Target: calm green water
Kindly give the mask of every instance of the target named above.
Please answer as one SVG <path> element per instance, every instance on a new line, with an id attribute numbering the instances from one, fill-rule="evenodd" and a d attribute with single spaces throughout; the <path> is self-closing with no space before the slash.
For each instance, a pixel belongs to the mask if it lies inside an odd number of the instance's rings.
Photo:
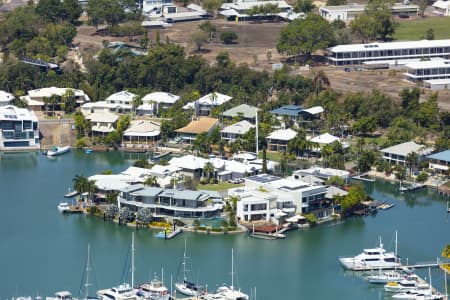
<path id="1" fill-rule="evenodd" d="M 230 282 L 231 247 L 235 249 L 235 263 L 237 271 L 237 285 L 250 294 L 250 289 L 256 287 L 258 299 L 380 299 L 385 297 L 381 289 L 367 284 L 357 273 L 343 271 L 338 262 L 338 256 L 358 254 L 362 248 L 375 246 L 380 234 L 387 248 L 394 249 L 394 231 L 399 230 L 399 254 L 404 258 L 408 257 L 410 262 L 429 261 L 436 258 L 445 244 L 450 242 L 450 223 L 445 211 L 445 200 L 431 191 L 424 190 L 413 194 L 398 195 L 397 186 L 389 183 L 378 182 L 367 184 L 367 190 L 376 199 L 395 203 L 395 207 L 372 217 L 350 219 L 345 224 L 317 227 L 309 230 L 290 232 L 285 240 L 269 241 L 252 239 L 244 235 L 213 236 L 198 234 L 189 234 L 167 241 L 153 238 L 154 231 L 141 230 L 136 233 L 136 282 L 146 281 L 155 272 L 160 273 L 164 267 L 164 280 L 169 286 L 170 276 L 177 277 L 186 237 L 195 276 L 199 282 L 208 284 L 209 289 L 214 289 L 218 284 Z M 82 281 L 88 243 L 91 244 L 93 263 L 93 290 L 109 287 L 121 282 L 131 237 L 132 229 L 84 216 L 67 216 L 59 214 L 56 207 L 72 184 L 71 180 L 75 174 L 91 175 L 110 168 L 116 173 L 129 166 L 136 158 L 119 153 L 95 153 L 88 155 L 81 152 L 73 152 L 51 160 L 41 154 L 4 154 L 0 156 L 0 200 L 2 204 L 0 223 L 0 300 L 22 295 L 50 295 L 59 290 L 69 290 L 77 295 Z M 433 283 L 438 289 L 443 290 L 443 274 L 435 270 L 433 274 Z"/>

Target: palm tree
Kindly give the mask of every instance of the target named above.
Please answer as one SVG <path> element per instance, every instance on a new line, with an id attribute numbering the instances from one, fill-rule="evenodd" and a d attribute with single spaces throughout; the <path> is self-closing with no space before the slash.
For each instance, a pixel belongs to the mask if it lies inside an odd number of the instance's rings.
<path id="1" fill-rule="evenodd" d="M 74 175 L 76 176 L 72 179 L 73 183 L 74 190 L 78 191 L 80 193 L 84 193 L 85 191 L 85 187 L 87 186 L 88 178 L 83 175 Z"/>
<path id="2" fill-rule="evenodd" d="M 207 162 L 204 166 L 203 170 L 203 174 L 207 176 L 208 180 L 212 179 L 211 178 L 211 175 L 214 174 L 214 167 L 212 163 L 211 162 Z"/>
<path id="3" fill-rule="evenodd" d="M 406 179 L 406 168 L 403 166 L 399 164 L 400 165 L 397 165 L 395 169 L 395 176 L 400 182 L 400 187 L 401 189 L 402 181 Z"/>
<path id="4" fill-rule="evenodd" d="M 117 203 L 117 198 L 119 193 L 116 191 L 109 191 L 106 195 L 106 201 L 109 203 L 113 204 Z"/>
<path id="5" fill-rule="evenodd" d="M 330 87 L 330 83 L 329 78 L 328 78 L 323 70 L 320 70 L 320 71 L 316 73 L 313 79 L 313 81 L 312 83 L 317 95 L 318 95 L 321 90 L 325 88 L 324 87 L 328 88 Z"/>
<path id="6" fill-rule="evenodd" d="M 418 161 L 419 157 L 419 155 L 415 152 L 411 152 L 406 156 L 406 160 L 405 160 L 407 167 L 408 165 L 409 171 L 409 175 L 411 178 L 413 169 L 415 167 Z"/>
<path id="7" fill-rule="evenodd" d="M 157 179 L 157 177 L 155 176 L 150 175 L 150 177 L 149 175 L 145 181 L 144 180 L 144 185 L 154 187 L 158 187 L 159 185 Z"/>

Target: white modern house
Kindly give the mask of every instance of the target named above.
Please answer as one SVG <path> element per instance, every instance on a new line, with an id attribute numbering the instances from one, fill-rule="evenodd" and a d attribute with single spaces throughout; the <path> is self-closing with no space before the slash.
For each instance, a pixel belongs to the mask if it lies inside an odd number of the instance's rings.
<path id="1" fill-rule="evenodd" d="M 38 120 L 34 112 L 23 108 L 19 108 L 11 105 L 0 106 L 0 151 L 23 150 L 39 150 L 40 148 Z"/>
<path id="2" fill-rule="evenodd" d="M 139 145 L 145 145 L 153 143 L 158 140 L 159 140 L 160 136 L 160 129 L 161 125 L 160 123 L 148 120 L 132 120 L 123 135 L 122 145 L 125 147 Z"/>
<path id="3" fill-rule="evenodd" d="M 296 214 L 305 214 L 312 213 L 319 219 L 329 218 L 333 210 L 325 199 L 327 189 L 325 186 L 313 185 L 297 180 L 287 179 L 265 174 L 262 174 L 246 178 L 244 187 L 229 190 L 229 195 L 239 197 L 238 205 L 237 216 L 241 221 L 269 220 L 274 217 L 281 216 L 292 216 Z"/>
<path id="4" fill-rule="evenodd" d="M 311 175 L 324 180 L 328 180 L 330 178 L 334 176 L 341 178 L 347 183 L 349 181 L 350 177 L 350 172 L 344 170 L 329 168 L 324 168 L 316 166 L 306 169 L 301 169 L 294 171 L 292 176 L 296 179 L 300 179 L 304 177 L 305 176 Z"/>
<path id="5" fill-rule="evenodd" d="M 13 94 L 0 90 L 0 107 L 10 105 L 15 98 Z"/>
<path id="6" fill-rule="evenodd" d="M 136 94 L 126 91 L 121 91 L 111 95 L 105 99 L 106 103 L 114 105 L 118 104 L 119 105 L 119 109 L 118 113 L 127 113 L 131 112 L 132 108 L 133 100 L 136 96 Z"/>
<path id="7" fill-rule="evenodd" d="M 266 138 L 268 146 L 268 150 L 271 151 L 286 151 L 288 142 L 295 138 L 297 134 L 297 132 L 291 129 L 280 129 L 275 131 L 274 131 L 267 136 Z"/>
<path id="8" fill-rule="evenodd" d="M 30 109 L 35 110 L 41 110 L 45 104 L 44 99 L 49 98 L 53 96 L 62 97 L 70 90 L 74 95 L 77 104 L 81 105 L 86 102 L 90 102 L 90 97 L 81 90 L 70 88 L 47 87 L 49 88 L 44 88 L 32 90 L 28 91 L 26 95 L 20 98 L 25 101 Z"/>
<path id="9" fill-rule="evenodd" d="M 359 15 L 363 14 L 365 11 L 367 6 L 364 4 L 351 3 L 347 5 L 331 6 L 323 6 L 319 8 L 319 14 L 325 19 L 331 22 L 337 20 L 346 21 L 350 21 L 355 19 Z M 414 4 L 410 4 L 396 3 L 392 5 L 391 10 L 393 15 L 399 15 L 401 14 L 411 16 L 418 15 L 419 7 Z"/>
<path id="10" fill-rule="evenodd" d="M 359 64 L 367 61 L 388 60 L 395 60 L 417 58 L 444 57 L 450 55 L 450 39 L 445 40 L 425 40 L 415 41 L 393 42 L 380 43 L 358 44 L 339 45 L 329 48 L 328 49 L 328 63 L 337 66 Z"/>
<path id="11" fill-rule="evenodd" d="M 143 0 L 142 5 L 142 13 L 145 15 L 159 14 L 162 13 L 164 6 L 173 6 L 173 1 L 171 0 Z"/>
<path id="12" fill-rule="evenodd" d="M 426 155 L 432 153 L 432 148 L 425 145 L 416 144 L 416 143 L 411 141 L 396 145 L 386 148 L 380 150 L 383 158 L 389 162 L 395 164 L 406 164 L 406 159 L 408 155 L 414 152 L 418 155 L 418 161 L 422 161 Z"/>
<path id="13" fill-rule="evenodd" d="M 320 152 L 320 148 L 324 146 L 329 145 L 335 142 L 339 142 L 345 150 L 349 147 L 348 143 L 342 141 L 339 137 L 332 135 L 328 133 L 325 133 L 314 137 L 307 137 L 308 140 L 319 145 L 319 149 L 313 149 L 319 152 Z"/>
<path id="14" fill-rule="evenodd" d="M 119 117 L 119 116 L 110 112 L 96 112 L 86 116 L 86 119 L 90 121 L 92 125 L 92 129 L 91 129 L 94 134 L 105 135 L 115 130 L 116 122 L 118 121 Z"/>
<path id="15" fill-rule="evenodd" d="M 180 98 L 179 96 L 170 93 L 164 92 L 155 92 L 145 95 L 142 99 L 143 104 L 137 108 L 137 113 L 140 115 L 158 115 L 160 109 L 166 109 L 175 104 Z"/>
<path id="16" fill-rule="evenodd" d="M 426 80 L 445 79 L 450 79 L 450 60 L 443 60 L 441 61 L 423 61 L 412 63 L 406 65 L 406 71 L 404 74 L 407 80 L 414 82 L 418 82 Z"/>
<path id="17" fill-rule="evenodd" d="M 433 3 L 432 6 L 434 8 L 433 13 L 444 16 L 449 16 L 450 14 L 450 1 L 448 1 L 438 0 Z"/>
<path id="18" fill-rule="evenodd" d="M 122 189 L 118 197 L 118 202 L 121 207 L 128 207 L 136 212 L 139 208 L 149 208 L 154 217 L 164 218 L 168 217 L 183 218 L 211 218 L 219 216 L 223 208 L 223 204 L 213 203 L 210 194 L 205 191 L 182 190 L 172 189 L 167 189 L 155 187 L 145 187 L 141 184 L 137 184 Z"/>
<path id="19" fill-rule="evenodd" d="M 283 0 L 279 1 L 273 0 L 266 1 L 236 1 L 229 3 L 223 3 L 220 9 L 219 14 L 225 17 L 226 19 L 231 20 L 247 19 L 251 18 L 270 17 L 277 16 L 281 14 L 286 14 L 292 11 L 292 6 Z M 266 4 L 275 5 L 279 8 L 279 13 L 270 15 L 270 14 L 262 16 L 263 15 L 256 15 L 252 16 L 248 14 L 250 10 L 256 7 L 266 5 Z M 298 15 L 297 13 L 293 15 Z"/>
<path id="20" fill-rule="evenodd" d="M 208 116 L 213 108 L 221 105 L 231 100 L 233 98 L 230 96 L 215 92 L 213 92 L 198 99 L 198 100 L 187 103 L 182 109 L 188 110 L 192 108 L 197 116 Z"/>
<path id="21" fill-rule="evenodd" d="M 249 122 L 245 120 L 236 123 L 225 127 L 221 130 L 221 136 L 223 140 L 228 142 L 231 143 L 235 142 L 238 138 L 240 138 L 247 133 L 250 129 L 255 128 L 255 125 L 254 125 Z"/>
<path id="22" fill-rule="evenodd" d="M 440 173 L 449 174 L 450 166 L 450 149 L 448 150 L 447 150 L 432 154 L 427 156 L 426 158 L 428 159 L 429 163 L 429 169 L 436 171 Z"/>

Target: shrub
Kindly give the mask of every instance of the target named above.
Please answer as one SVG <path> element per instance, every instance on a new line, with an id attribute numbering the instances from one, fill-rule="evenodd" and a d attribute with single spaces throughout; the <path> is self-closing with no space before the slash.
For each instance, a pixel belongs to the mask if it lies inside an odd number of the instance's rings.
<path id="1" fill-rule="evenodd" d="M 428 178 L 428 174 L 426 172 L 422 172 L 417 176 L 416 180 L 419 182 L 425 182 Z"/>
<path id="2" fill-rule="evenodd" d="M 235 32 L 229 31 L 221 33 L 220 38 L 223 42 L 225 44 L 231 44 L 235 42 L 238 38 L 238 36 Z"/>

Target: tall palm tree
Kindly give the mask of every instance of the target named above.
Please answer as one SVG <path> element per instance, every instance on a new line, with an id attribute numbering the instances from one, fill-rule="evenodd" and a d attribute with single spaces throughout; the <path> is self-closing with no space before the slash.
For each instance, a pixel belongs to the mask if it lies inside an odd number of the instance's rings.
<path id="1" fill-rule="evenodd" d="M 149 186 L 155 187 L 159 186 L 158 182 L 157 181 L 157 177 L 155 176 L 150 175 L 150 177 L 149 175 L 145 181 L 144 180 L 144 185 Z"/>
<path id="2" fill-rule="evenodd" d="M 329 78 L 328 78 L 323 70 L 320 70 L 320 71 L 316 73 L 314 77 L 312 83 L 317 96 L 321 90 L 325 88 L 329 88 L 331 84 L 330 83 Z"/>
<path id="3" fill-rule="evenodd" d="M 208 180 L 212 177 L 212 174 L 214 174 L 214 167 L 212 163 L 211 162 L 207 162 L 204 166 L 203 170 L 203 174 L 207 176 Z"/>
<path id="4" fill-rule="evenodd" d="M 407 167 L 408 165 L 409 172 L 409 176 L 412 176 L 412 173 L 413 169 L 416 165 L 419 159 L 419 155 L 415 152 L 411 152 L 406 156 L 406 160 L 405 160 Z"/>

